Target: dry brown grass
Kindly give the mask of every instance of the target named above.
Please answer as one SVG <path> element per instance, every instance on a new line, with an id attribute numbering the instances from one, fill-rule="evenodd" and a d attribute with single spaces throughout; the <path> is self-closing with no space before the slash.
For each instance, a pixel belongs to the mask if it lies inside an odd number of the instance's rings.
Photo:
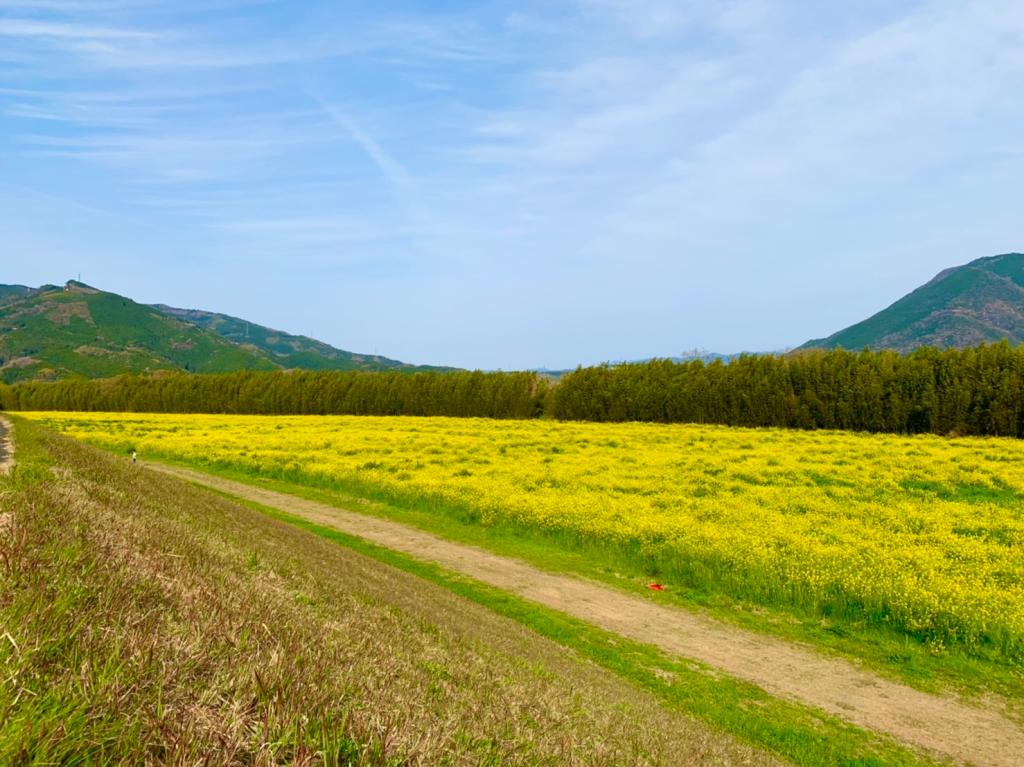
<path id="1" fill-rule="evenodd" d="M 460 765 L 767 764 L 772 759 L 663 708 L 649 695 L 519 626 L 423 581 L 174 479 L 154 475 L 82 446 L 19 425 L 19 472 L 0 487 L 5 523 L 0 538 L 0 763 L 69 762 L 179 764 L 358 764 Z M 40 469 L 49 454 L 57 470 Z"/>

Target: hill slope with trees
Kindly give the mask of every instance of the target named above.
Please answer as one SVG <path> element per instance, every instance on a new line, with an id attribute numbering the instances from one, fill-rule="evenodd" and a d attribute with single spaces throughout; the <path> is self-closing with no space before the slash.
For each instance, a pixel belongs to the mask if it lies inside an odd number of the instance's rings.
<path id="1" fill-rule="evenodd" d="M 34 288 L 18 285 L 0 285 L 0 382 L 9 383 L 36 380 L 54 380 L 77 377 L 106 378 L 128 373 L 149 373 L 162 370 L 205 373 L 257 370 L 307 369 L 320 370 L 414 371 L 422 369 L 393 360 L 343 351 L 309 338 L 282 333 L 228 315 L 143 305 L 123 296 L 100 290 L 73 280 L 62 287 L 51 285 Z"/>
<path id="2" fill-rule="evenodd" d="M 1024 341 L 1024 253 L 1010 253 L 976 260 L 964 265 L 944 270 L 927 283 L 871 317 L 825 338 L 808 341 L 802 348 L 890 349 L 904 353 L 923 346 L 939 348 L 966 348 L 1005 339 L 1015 345 Z"/>

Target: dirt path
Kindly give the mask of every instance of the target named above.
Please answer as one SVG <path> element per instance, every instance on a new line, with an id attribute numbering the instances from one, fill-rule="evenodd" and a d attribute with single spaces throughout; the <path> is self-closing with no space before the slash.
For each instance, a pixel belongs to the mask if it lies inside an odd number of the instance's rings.
<path id="1" fill-rule="evenodd" d="M 14 448 L 11 436 L 12 427 L 9 421 L 0 415 L 0 474 L 5 474 L 14 466 Z"/>
<path id="2" fill-rule="evenodd" d="M 729 675 L 755 684 L 774 695 L 814 707 L 857 725 L 893 736 L 898 740 L 965 764 L 1019 767 L 1024 759 L 1024 731 L 998 712 L 969 705 L 954 698 L 925 693 L 873 675 L 850 662 L 822 656 L 810 648 L 736 628 L 681 609 L 663 606 L 582 578 L 548 573 L 526 564 L 467 545 L 450 542 L 408 526 L 192 470 L 149 464 L 151 468 L 272 507 L 436 564 L 588 622 L 603 629 L 709 665 Z"/>

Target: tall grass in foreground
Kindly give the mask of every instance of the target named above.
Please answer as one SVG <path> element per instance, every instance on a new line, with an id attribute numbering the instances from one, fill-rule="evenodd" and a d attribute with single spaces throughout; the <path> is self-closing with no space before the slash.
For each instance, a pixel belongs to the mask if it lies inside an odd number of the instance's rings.
<path id="1" fill-rule="evenodd" d="M 559 648 L 442 590 L 215 496 L 21 424 L 18 429 L 19 465 L 16 476 L 0 483 L 0 764 L 95 764 L 560 765 L 770 763 L 771 759 L 665 711 L 633 687 L 578 663 Z"/>

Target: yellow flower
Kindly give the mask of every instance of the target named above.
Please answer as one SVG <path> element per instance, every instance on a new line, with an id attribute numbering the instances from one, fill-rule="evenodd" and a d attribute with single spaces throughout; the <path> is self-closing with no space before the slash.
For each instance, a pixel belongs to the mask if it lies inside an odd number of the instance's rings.
<path id="1" fill-rule="evenodd" d="M 566 546 L 623 551 L 658 566 L 666 579 L 717 590 L 739 597 L 863 617 L 950 644 L 993 643 L 1008 654 L 1020 655 L 1024 646 L 1024 441 L 989 438 L 956 439 L 680 425 L 571 423 L 411 417 L 161 415 L 83 413 L 23 414 L 72 436 L 115 451 L 136 447 L 141 457 L 164 457 L 236 469 L 306 484 L 371 490 L 401 503 L 412 503 L 483 524 L 509 524 L 543 532 Z"/>

